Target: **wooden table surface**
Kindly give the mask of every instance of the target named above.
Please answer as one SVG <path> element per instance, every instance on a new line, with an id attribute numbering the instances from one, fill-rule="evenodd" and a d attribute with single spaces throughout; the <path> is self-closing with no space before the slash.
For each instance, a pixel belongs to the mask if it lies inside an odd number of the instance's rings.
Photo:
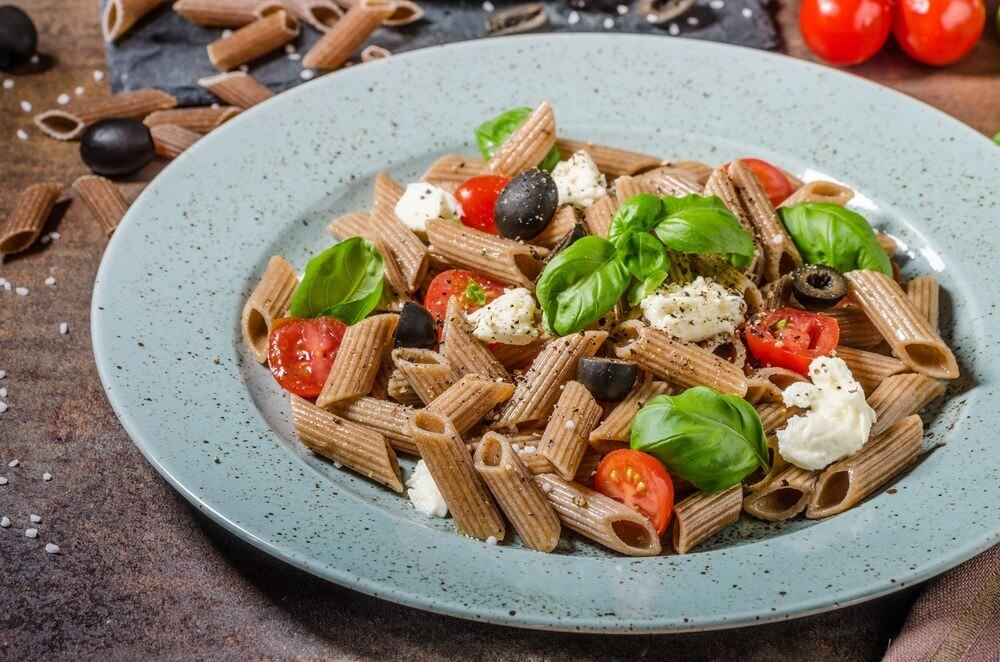
<path id="1" fill-rule="evenodd" d="M 14 526 L 0 530 L 0 659 L 23 659 L 33 655 L 94 658 L 247 658 L 510 659 L 713 658 L 737 656 L 748 659 L 878 659 L 905 618 L 916 589 L 832 613 L 753 628 L 712 633 L 620 638 L 523 631 L 462 621 L 393 605 L 320 581 L 256 552 L 196 513 L 148 465 L 128 439 L 106 401 L 94 367 L 88 325 L 91 287 L 106 240 L 81 204 L 60 206 L 46 230 L 59 232 L 59 239 L 0 262 L 0 276 L 30 289 L 27 298 L 0 291 L 0 368 L 10 410 L 0 416 L 0 473 L 11 481 L 0 489 L 0 516 L 9 516 Z M 14 0 L 30 12 L 40 29 L 40 49 L 55 58 L 54 67 L 43 73 L 16 77 L 13 90 L 0 89 L 0 214 L 5 212 L 12 193 L 28 183 L 52 179 L 68 183 L 86 171 L 77 157 L 77 144 L 49 141 L 33 129 L 19 102 L 30 101 L 36 111 L 54 105 L 57 96 L 83 86 L 84 97 L 106 94 L 106 82 L 96 82 L 92 72 L 103 70 L 104 60 L 94 0 Z M 878 81 L 932 104 L 988 135 L 1000 131 L 1000 42 L 991 18 L 985 38 L 965 61 L 943 70 L 910 63 L 894 46 L 852 72 Z M 794 27 L 795 10 L 785 7 L 779 11 L 789 54 L 813 60 Z M 133 195 L 161 166 L 155 163 L 133 178 L 126 188 Z M 41 515 L 38 540 L 25 538 L 29 514 Z M 58 543 L 62 553 L 51 557 L 42 550 L 46 542 Z M 26 141 L 14 137 L 20 127 L 30 134 Z M 59 335 L 60 322 L 68 323 L 69 334 Z M 50 274 L 57 280 L 53 287 L 43 283 Z M 991 17 L 998 0 L 990 0 Z"/>

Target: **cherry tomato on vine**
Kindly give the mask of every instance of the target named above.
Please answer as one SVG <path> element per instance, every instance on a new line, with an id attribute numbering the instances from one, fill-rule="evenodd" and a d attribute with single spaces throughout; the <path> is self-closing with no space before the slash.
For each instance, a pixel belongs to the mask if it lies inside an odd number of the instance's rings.
<path id="1" fill-rule="evenodd" d="M 648 518 L 661 537 L 665 532 L 673 511 L 674 493 L 673 483 L 666 469 L 661 462 L 649 454 L 629 449 L 617 449 L 606 455 L 598 465 L 594 481 L 595 490 L 634 509 Z"/>
<path id="2" fill-rule="evenodd" d="M 504 189 L 511 178 L 503 175 L 478 175 L 462 183 L 455 191 L 455 196 L 462 208 L 463 214 L 460 221 L 465 225 L 494 235 L 498 234 L 494 217 L 494 207 L 500 192 Z"/>
<path id="3" fill-rule="evenodd" d="M 314 398 L 319 395 L 326 381 L 346 330 L 344 323 L 331 317 L 320 317 L 308 319 L 286 318 L 275 320 L 267 342 L 268 365 L 275 379 L 281 387 L 303 398 Z"/>
<path id="4" fill-rule="evenodd" d="M 750 169 L 760 182 L 771 203 L 775 207 L 783 201 L 793 193 L 793 186 L 787 175 L 780 169 L 763 160 L 755 158 L 743 158 L 739 161 Z"/>
<path id="5" fill-rule="evenodd" d="M 982 0 L 896 0 L 893 10 L 893 34 L 898 44 L 907 55 L 926 64 L 940 66 L 956 62 L 970 52 L 981 36 L 986 18 L 986 10 Z"/>
<path id="6" fill-rule="evenodd" d="M 887 40 L 892 22 L 892 11 L 888 0 L 802 0 L 799 11 L 799 25 L 801 33 L 812 51 L 828 62 L 839 65 L 856 65 L 869 59 L 879 51 Z"/>

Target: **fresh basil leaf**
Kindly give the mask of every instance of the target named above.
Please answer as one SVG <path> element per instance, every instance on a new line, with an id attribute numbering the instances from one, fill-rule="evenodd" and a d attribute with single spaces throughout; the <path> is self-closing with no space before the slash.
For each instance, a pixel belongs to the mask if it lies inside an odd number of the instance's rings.
<path id="1" fill-rule="evenodd" d="M 470 279 L 464 295 L 471 301 L 479 305 L 486 305 L 486 290 L 477 282 Z"/>
<path id="2" fill-rule="evenodd" d="M 564 336 L 578 331 L 594 323 L 620 300 L 631 280 L 631 276 L 614 246 L 606 239 L 595 236 L 585 236 L 557 254 L 548 262 L 537 281 L 536 294 L 543 312 L 543 324 L 549 333 L 556 336 Z"/>
<path id="3" fill-rule="evenodd" d="M 682 197 L 668 197 L 663 199 L 664 216 L 653 229 L 657 237 L 673 250 L 686 253 L 705 253 L 724 254 L 733 266 L 741 269 L 749 266 L 753 259 L 755 248 L 753 239 L 740 222 L 717 196 L 690 195 Z"/>
<path id="4" fill-rule="evenodd" d="M 489 160 L 504 142 L 525 120 L 534 109 L 527 107 L 518 107 L 504 112 L 480 124 L 475 130 L 475 136 L 478 148 L 484 160 Z M 538 166 L 542 170 L 551 171 L 560 160 L 560 155 L 557 149 L 553 148 Z"/>
<path id="5" fill-rule="evenodd" d="M 654 455 L 673 473 L 689 481 L 699 489 L 708 492 L 717 492 L 738 484 L 759 466 L 769 471 L 769 457 L 763 426 L 754 407 L 738 396 L 722 394 L 708 387 L 693 387 L 676 396 L 656 396 L 637 413 L 631 431 L 631 448 Z"/>
<path id="6" fill-rule="evenodd" d="M 663 216 L 663 200 L 657 196 L 643 193 L 632 197 L 625 201 L 618 209 L 613 216 L 609 228 L 608 239 L 613 243 L 617 243 L 625 235 L 635 232 L 648 232 L 658 223 Z"/>
<path id="7" fill-rule="evenodd" d="M 877 240 L 874 232 L 866 219 L 859 214 L 834 203 L 808 202 L 780 208 L 783 223 L 807 264 L 823 264 L 844 272 L 860 269 L 877 271 L 892 277 L 892 267 L 888 256 Z"/>
<path id="8" fill-rule="evenodd" d="M 366 317 L 378 303 L 383 292 L 384 261 L 376 246 L 372 243 L 360 237 L 351 237 L 337 244 L 310 260 L 306 267 L 305 275 L 293 295 L 291 302 L 291 316 L 303 318 L 326 316 L 336 317 L 349 326 Z"/>
<path id="9" fill-rule="evenodd" d="M 629 291 L 629 303 L 634 306 L 651 293 L 667 278 L 670 261 L 662 242 L 646 232 L 636 233 L 629 232 L 621 237 L 617 246 L 620 256 L 627 269 L 639 282 Z"/>

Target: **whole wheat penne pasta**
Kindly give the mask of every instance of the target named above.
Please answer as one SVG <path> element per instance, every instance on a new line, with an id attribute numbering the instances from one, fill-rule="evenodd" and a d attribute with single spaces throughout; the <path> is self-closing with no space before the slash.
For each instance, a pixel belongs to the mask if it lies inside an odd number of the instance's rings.
<path id="1" fill-rule="evenodd" d="M 123 117 L 141 119 L 153 111 L 174 108 L 177 104 L 176 98 L 164 91 L 153 89 L 140 89 L 97 100 L 78 102 L 66 108 L 51 109 L 34 116 L 34 123 L 43 133 L 58 140 L 72 140 L 78 138 L 86 127 L 102 119 Z"/>
<path id="2" fill-rule="evenodd" d="M 371 241 L 382 241 L 393 255 L 407 285 L 407 292 L 415 291 L 427 273 L 428 265 L 428 251 L 417 235 L 400 221 L 395 214 L 395 206 L 403 192 L 403 188 L 384 172 L 380 172 L 376 177 L 373 190 L 373 210 L 368 223 L 370 229 L 367 232 Z"/>
<path id="3" fill-rule="evenodd" d="M 387 346 L 371 389 L 369 396 L 374 398 L 385 399 L 390 399 L 389 387 L 392 376 L 396 369 L 392 356 L 393 346 L 391 344 Z M 415 401 L 419 404 L 419 398 Z"/>
<path id="4" fill-rule="evenodd" d="M 757 412 L 760 417 L 765 434 L 771 434 L 779 428 L 784 427 L 787 421 L 787 410 L 784 404 L 763 402 L 754 406 Z"/>
<path id="5" fill-rule="evenodd" d="M 631 198 L 642 193 L 657 194 L 653 186 L 638 178 L 626 175 L 615 178 L 614 183 L 615 197 L 619 202 L 619 206 L 624 204 Z"/>
<path id="6" fill-rule="evenodd" d="M 719 197 L 741 223 L 746 230 L 754 237 L 755 251 L 753 260 L 745 272 L 758 282 L 762 279 L 767 268 L 767 259 L 755 230 L 749 219 L 749 214 L 738 191 L 728 173 L 727 167 L 723 165 L 713 170 L 705 185 L 704 194 L 709 196 L 713 195 Z"/>
<path id="7" fill-rule="evenodd" d="M 781 389 L 777 387 L 774 383 L 764 378 L 757 376 L 750 376 L 747 380 L 747 391 L 743 397 L 750 403 L 754 405 L 765 402 L 782 402 L 782 396 Z"/>
<path id="8" fill-rule="evenodd" d="M 30 247 L 38 237 L 59 196 L 62 185 L 56 182 L 45 182 L 29 186 L 21 191 L 15 199 L 0 227 L 0 254 L 11 254 L 23 251 Z"/>
<path id="9" fill-rule="evenodd" d="M 101 27 L 105 42 L 112 42 L 120 38 L 139 20 L 162 3 L 164 0 L 109 0 L 102 13 Z"/>
<path id="10" fill-rule="evenodd" d="M 727 336 L 721 335 L 696 344 L 704 349 L 710 351 L 727 362 L 741 369 L 745 366 L 747 357 L 747 351 L 741 332 L 737 331 Z"/>
<path id="11" fill-rule="evenodd" d="M 671 161 L 664 163 L 664 165 L 683 171 L 704 187 L 713 172 L 713 168 L 709 165 L 698 161 L 682 161 Z"/>
<path id="12" fill-rule="evenodd" d="M 583 385 L 575 381 L 569 381 L 564 385 L 543 433 L 541 440 L 538 446 L 538 452 L 548 458 L 561 476 L 568 480 L 572 479 L 589 444 L 589 435 L 602 416 L 603 410 L 590 393 Z"/>
<path id="13" fill-rule="evenodd" d="M 822 312 L 837 320 L 840 331 L 839 344 L 854 348 L 870 350 L 884 345 L 885 341 L 882 335 L 863 311 L 857 306 L 850 305 L 831 308 Z"/>
<path id="14" fill-rule="evenodd" d="M 424 181 L 449 190 L 453 190 L 460 184 L 472 177 L 483 173 L 485 169 L 485 163 L 480 157 L 455 154 L 447 154 L 434 161 L 422 175 L 419 181 Z"/>
<path id="15" fill-rule="evenodd" d="M 215 107 L 206 106 L 202 107 L 190 107 L 156 111 L 147 115 L 142 122 L 149 127 L 168 124 L 181 126 L 195 132 L 203 134 L 211 131 L 241 112 L 241 109 L 233 106 L 221 106 Z"/>
<path id="16" fill-rule="evenodd" d="M 177 125 L 164 124 L 150 128 L 156 154 L 162 158 L 173 159 L 190 147 L 201 138 L 203 135 Z"/>
<path id="17" fill-rule="evenodd" d="M 764 379 L 769 381 L 782 391 L 793 384 L 807 381 L 804 376 L 796 372 L 786 368 L 776 367 L 767 367 L 756 370 L 753 374 L 754 377 Z"/>
<path id="18" fill-rule="evenodd" d="M 544 338 L 525 345 L 497 345 L 490 350 L 494 356 L 505 368 L 510 369 L 522 368 L 530 364 L 544 348 L 548 342 L 548 338 Z"/>
<path id="19" fill-rule="evenodd" d="M 906 294 L 914 306 L 927 321 L 930 327 L 937 333 L 939 326 L 939 311 L 940 287 L 938 279 L 930 274 L 911 279 L 906 285 Z"/>
<path id="20" fill-rule="evenodd" d="M 882 381 L 866 400 L 875 412 L 876 418 L 870 433 L 873 437 L 883 433 L 896 423 L 910 415 L 918 413 L 933 400 L 944 394 L 945 388 L 943 384 L 918 373 L 907 373 L 891 376 Z"/>
<path id="21" fill-rule="evenodd" d="M 413 388 L 406 376 L 398 368 L 394 368 L 390 374 L 386 387 L 387 395 L 391 398 L 402 404 L 414 406 L 423 404 L 421 398 Z M 450 367 L 447 372 L 450 376 Z"/>
<path id="22" fill-rule="evenodd" d="M 651 187 L 652 191 L 658 195 L 675 197 L 701 193 L 703 185 L 689 173 L 685 171 L 672 166 L 661 166 L 638 175 L 636 179 L 645 185 Z"/>
<path id="23" fill-rule="evenodd" d="M 440 352 L 458 375 L 478 374 L 493 380 L 510 380 L 510 376 L 485 345 L 471 333 L 457 297 L 451 297 L 448 302 L 444 323 Z"/>
<path id="24" fill-rule="evenodd" d="M 551 249 L 555 247 L 572 232 L 581 221 L 574 205 L 562 205 L 557 210 L 552 219 L 542 232 L 531 240 L 532 244 Z"/>
<path id="25" fill-rule="evenodd" d="M 779 204 L 779 208 L 807 202 L 826 202 L 845 206 L 854 196 L 854 191 L 848 187 L 828 181 L 814 181 L 800 187 L 787 198 Z"/>
<path id="26" fill-rule="evenodd" d="M 359 0 L 315 43 L 302 60 L 302 66 L 319 69 L 335 69 L 343 65 L 354 52 L 395 10 L 397 6 L 395 2 L 384 0 Z"/>
<path id="27" fill-rule="evenodd" d="M 486 164 L 486 171 L 513 176 L 524 170 L 538 166 L 555 144 L 556 134 L 556 126 L 554 110 L 550 102 L 546 101 L 535 108 L 532 112 L 516 130 L 501 145 Z"/>
<path id="28" fill-rule="evenodd" d="M 77 179 L 72 186 L 77 195 L 86 205 L 107 235 L 111 235 L 122 219 L 128 209 L 128 205 L 117 186 L 109 180 L 103 177 L 95 175 L 87 175 Z"/>
<path id="29" fill-rule="evenodd" d="M 603 331 L 587 331 L 552 340 L 533 361 L 523 380 L 517 383 L 515 392 L 495 425 L 498 429 L 547 419 L 560 395 L 559 387 L 575 377 L 579 358 L 594 356 L 609 334 Z"/>
<path id="30" fill-rule="evenodd" d="M 742 505 L 742 490 L 739 484 L 725 490 L 710 494 L 699 491 L 676 504 L 674 508 L 674 519 L 671 536 L 674 550 L 683 555 L 708 538 L 739 519 Z"/>
<path id="31" fill-rule="evenodd" d="M 618 207 L 618 199 L 613 193 L 609 193 L 598 199 L 584 211 L 584 222 L 590 234 L 603 237 L 607 237 L 610 226 L 611 220 Z"/>
<path id="32" fill-rule="evenodd" d="M 549 474 L 558 474 L 557 469 L 548 458 L 537 451 L 537 445 L 541 439 L 536 435 L 521 434 L 523 435 L 504 435 L 512 444 L 519 457 L 532 475 Z M 571 481 L 587 486 L 591 486 L 593 482 L 593 475 L 603 455 L 599 452 L 592 448 L 587 448 Z M 527 442 L 523 440 L 530 436 Z M 520 442 L 523 446 L 519 447 Z"/>
<path id="33" fill-rule="evenodd" d="M 370 62 L 378 60 L 390 58 L 392 56 L 392 52 L 385 48 L 374 44 L 371 44 L 362 49 L 359 58 L 362 63 Z"/>
<path id="34" fill-rule="evenodd" d="M 173 10 L 190 22 L 209 27 L 228 28 L 237 28 L 253 22 L 257 19 L 255 11 L 261 0 L 177 0 L 172 6 Z"/>
<path id="35" fill-rule="evenodd" d="M 923 425 L 919 415 L 912 415 L 897 422 L 879 436 L 872 439 L 856 454 L 834 463 L 820 474 L 805 516 L 814 519 L 826 517 L 840 513 L 856 505 L 911 464 L 919 454 L 923 437 Z"/>
<path id="36" fill-rule="evenodd" d="M 655 168 L 661 164 L 662 160 L 657 157 L 607 146 L 587 141 L 581 141 L 563 138 L 557 138 L 555 145 L 564 161 L 578 151 L 586 151 L 594 161 L 600 172 L 610 177 L 616 177 L 624 175 L 634 175 Z"/>
<path id="37" fill-rule="evenodd" d="M 561 528 L 557 515 L 507 439 L 497 433 L 487 433 L 478 445 L 474 457 L 474 466 L 498 504 L 528 548 L 544 552 L 551 552 L 558 544 Z"/>
<path id="38" fill-rule="evenodd" d="M 406 296 L 408 292 L 408 286 L 405 277 L 395 255 L 383 238 L 378 238 L 375 243 L 383 259 L 384 267 L 385 280 L 396 294 L 402 297 Z"/>
<path id="39" fill-rule="evenodd" d="M 467 374 L 456 382 L 428 404 L 427 410 L 437 412 L 449 418 L 459 434 L 463 435 L 470 430 L 498 405 L 511 397 L 514 391 L 514 385 L 477 374 Z"/>
<path id="40" fill-rule="evenodd" d="M 371 390 L 387 347 L 391 345 L 399 316 L 394 314 L 382 314 L 369 317 L 347 328 L 328 377 L 316 402 L 318 406 L 325 408 L 343 400 L 368 394 Z"/>
<path id="41" fill-rule="evenodd" d="M 599 451 L 606 452 L 628 445 L 632 423 L 639 410 L 655 396 L 670 393 L 669 385 L 664 382 L 652 380 L 652 376 L 648 373 L 644 373 L 631 392 L 612 409 L 596 428 L 592 430 L 589 436 L 589 442 L 591 446 Z"/>
<path id="42" fill-rule="evenodd" d="M 898 250 L 898 248 L 896 240 L 887 234 L 876 230 L 875 235 L 877 241 L 887 255 L 891 258 L 895 255 Z"/>
<path id="43" fill-rule="evenodd" d="M 472 459 L 465 445 L 449 419 L 441 414 L 425 410 L 418 410 L 412 418 L 411 434 L 429 471 L 442 495 L 460 533 L 484 540 L 491 537 L 498 541 L 505 537 L 504 522 L 474 466 Z"/>
<path id="44" fill-rule="evenodd" d="M 424 404 L 429 404 L 448 389 L 457 379 L 453 369 L 441 355 L 431 350 L 407 348 L 393 349 L 392 358 L 398 370 L 406 379 L 415 393 Z M 392 385 L 390 381 L 390 390 Z"/>
<path id="45" fill-rule="evenodd" d="M 400 479 L 400 472 L 395 453 L 382 435 L 375 431 L 332 414 L 293 394 L 291 400 L 294 428 L 299 438 L 310 450 L 382 484 L 399 493 L 403 492 L 403 484 Z"/>
<path id="46" fill-rule="evenodd" d="M 300 34 L 300 28 L 296 18 L 284 10 L 279 10 L 242 27 L 229 36 L 221 38 L 207 45 L 207 52 L 210 62 L 219 70 L 226 71 L 242 64 L 254 61 L 276 50 L 285 44 L 295 39 Z"/>
<path id="47" fill-rule="evenodd" d="M 531 441 L 530 447 L 520 446 L 513 440 L 520 437 L 507 436 L 512 442 L 513 447 L 528 470 L 533 475 L 548 474 L 555 474 L 556 470 L 547 457 L 537 452 L 537 445 L 540 441 L 540 437 L 535 436 Z"/>
<path id="48" fill-rule="evenodd" d="M 248 73 L 240 71 L 226 72 L 198 79 L 198 84 L 223 102 L 245 109 L 261 103 L 274 96 L 273 92 Z"/>
<path id="49" fill-rule="evenodd" d="M 336 24 L 344 16 L 344 12 L 339 5 L 331 0 L 292 0 L 292 8 L 299 19 L 309 24 L 321 32 L 326 32 Z"/>
<path id="50" fill-rule="evenodd" d="M 756 518 L 768 521 L 781 521 L 793 518 L 805 510 L 811 497 L 819 473 L 791 465 L 764 484 L 757 487 L 743 499 L 743 509 Z"/>
<path id="51" fill-rule="evenodd" d="M 803 260 L 797 248 L 787 233 L 756 176 L 740 160 L 734 160 L 728 165 L 727 173 L 733 183 L 747 217 L 747 221 L 754 229 L 754 233 L 763 251 L 766 262 L 764 276 L 767 281 L 773 281 L 803 265 Z"/>
<path id="52" fill-rule="evenodd" d="M 456 223 L 441 219 L 434 219 L 426 223 L 427 236 L 436 251 L 442 255 L 452 264 L 475 271 L 512 285 L 524 287 L 530 290 L 534 290 L 534 280 L 542 269 L 541 259 L 548 253 L 547 249 L 529 245 L 487 233 Z"/>
<path id="53" fill-rule="evenodd" d="M 382 241 L 380 234 L 376 232 L 371 219 L 371 214 L 362 212 L 348 212 L 333 219 L 328 226 L 328 232 L 338 240 L 344 240 L 353 236 L 360 236 L 374 243 Z"/>
<path id="54" fill-rule="evenodd" d="M 760 465 L 742 481 L 744 494 L 748 494 L 769 483 L 779 474 L 789 467 L 790 463 L 782 457 L 778 451 L 778 442 L 776 436 L 769 434 L 766 438 L 767 447 L 769 458 L 769 469 L 766 473 Z"/>
<path id="55" fill-rule="evenodd" d="M 866 270 L 857 270 L 844 274 L 848 281 L 848 290 L 903 363 L 915 371 L 937 379 L 955 379 L 959 374 L 959 369 L 954 355 L 935 330 L 894 280 L 878 272 Z"/>
<path id="56" fill-rule="evenodd" d="M 396 7 L 392 13 L 383 20 L 382 24 L 391 27 L 398 27 L 416 22 L 420 20 L 424 17 L 425 13 L 422 7 L 412 0 L 395 0 Z"/>
<path id="57" fill-rule="evenodd" d="M 658 554 L 661 550 L 659 537 L 648 520 L 636 511 L 622 504 L 579 484 L 566 481 L 554 474 L 543 474 L 533 477 L 554 509 L 563 525 L 580 535 L 628 556 L 652 556 Z"/>
<path id="58" fill-rule="evenodd" d="M 408 406 L 366 396 L 340 401 L 334 404 L 332 412 L 344 419 L 371 429 L 382 435 L 395 451 L 412 455 L 420 455 L 410 433 L 410 420 L 414 410 Z"/>
<path id="59" fill-rule="evenodd" d="M 250 295 L 243 309 L 241 320 L 241 330 L 244 341 L 255 359 L 261 363 L 267 363 L 266 349 L 267 341 L 273 322 L 286 314 L 293 294 L 298 284 L 298 276 L 293 266 L 282 257 L 277 255 L 270 258 L 266 269 L 258 284 Z"/>
<path id="60" fill-rule="evenodd" d="M 855 379 L 861 384 L 866 395 L 870 395 L 879 385 L 883 381 L 890 376 L 907 371 L 907 367 L 896 358 L 858 349 L 839 346 L 836 349 L 836 356 L 842 359 L 847 365 Z"/>
<path id="61" fill-rule="evenodd" d="M 761 310 L 771 310 L 785 307 L 789 302 L 791 298 L 792 292 L 791 284 L 792 280 L 791 274 L 785 274 L 783 276 L 764 285 L 760 288 L 761 298 Z M 830 313 L 832 309 L 823 312 Z"/>

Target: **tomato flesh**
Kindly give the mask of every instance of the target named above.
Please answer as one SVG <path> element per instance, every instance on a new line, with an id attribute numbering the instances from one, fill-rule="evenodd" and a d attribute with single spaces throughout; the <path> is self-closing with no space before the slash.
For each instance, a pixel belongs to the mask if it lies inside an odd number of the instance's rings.
<path id="1" fill-rule="evenodd" d="M 799 28 L 809 48 L 821 58 L 833 64 L 848 66 L 859 64 L 873 57 L 882 47 L 887 40 L 892 22 L 889 0 L 803 0 L 799 8 Z"/>
<path id="2" fill-rule="evenodd" d="M 654 457 L 646 453 L 629 449 L 618 449 L 606 455 L 599 463 L 594 480 L 595 490 L 634 509 L 649 520 L 660 536 L 665 533 L 673 512 L 674 490 L 672 481 L 665 467 Z"/>
<path id="3" fill-rule="evenodd" d="M 763 160 L 755 158 L 743 158 L 739 161 L 749 168 L 760 182 L 771 203 L 775 207 L 787 198 L 793 193 L 793 186 L 787 175 L 780 169 Z"/>
<path id="4" fill-rule="evenodd" d="M 480 175 L 471 178 L 462 183 L 455 191 L 455 196 L 462 208 L 461 222 L 466 226 L 495 235 L 499 234 L 495 224 L 494 209 L 497 198 L 510 180 L 510 177 L 499 175 Z"/>
<path id="5" fill-rule="evenodd" d="M 453 269 L 439 273 L 429 284 L 425 297 L 424 306 L 433 317 L 438 327 L 438 336 L 440 340 L 446 315 L 448 302 L 451 297 L 458 296 L 462 312 L 471 313 L 485 305 L 473 300 L 468 297 L 467 292 L 470 282 L 476 282 L 485 291 L 485 303 L 489 303 L 504 293 L 504 284 L 481 274 L 469 270 Z"/>
<path id="6" fill-rule="evenodd" d="M 343 338 L 346 326 L 338 320 L 328 317 L 319 317 L 310 319 L 282 318 L 275 321 L 268 339 L 267 348 L 268 364 L 273 376 L 281 387 L 303 398 L 312 399 L 319 395 L 326 381 Z"/>
<path id="7" fill-rule="evenodd" d="M 829 355 L 838 344 L 840 335 L 839 325 L 836 319 L 824 314 L 788 308 L 762 312 L 749 321 L 743 331 L 748 350 L 764 366 L 782 367 L 806 375 L 813 359 L 819 356 Z"/>
<path id="8" fill-rule="evenodd" d="M 905 53 L 915 59 L 929 65 L 942 66 L 956 62 L 969 53 L 978 41 L 983 31 L 986 18 L 986 9 L 982 0 L 898 0 L 894 3 L 892 28 L 895 39 Z"/>

